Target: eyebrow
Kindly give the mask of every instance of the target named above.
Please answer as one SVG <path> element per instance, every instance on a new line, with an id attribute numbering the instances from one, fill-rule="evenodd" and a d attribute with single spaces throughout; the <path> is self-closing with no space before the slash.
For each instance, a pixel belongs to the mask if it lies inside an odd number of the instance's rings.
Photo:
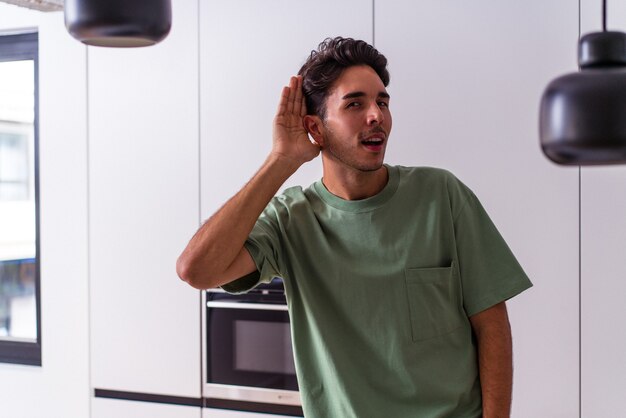
<path id="1" fill-rule="evenodd" d="M 358 91 L 356 92 L 348 93 L 342 97 L 342 100 L 346 100 L 351 99 L 362 97 L 366 95 L 364 92 Z M 390 97 L 389 93 L 383 92 L 379 92 L 377 96 L 378 98 L 382 98 L 389 99 Z"/>

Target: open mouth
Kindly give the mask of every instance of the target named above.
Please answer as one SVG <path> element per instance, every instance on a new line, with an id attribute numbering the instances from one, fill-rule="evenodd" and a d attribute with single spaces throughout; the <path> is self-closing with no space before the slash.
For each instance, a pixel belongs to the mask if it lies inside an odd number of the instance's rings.
<path id="1" fill-rule="evenodd" d="M 361 144 L 365 146 L 368 150 L 375 151 L 381 151 L 384 143 L 384 139 L 380 137 L 371 137 L 361 141 Z"/>

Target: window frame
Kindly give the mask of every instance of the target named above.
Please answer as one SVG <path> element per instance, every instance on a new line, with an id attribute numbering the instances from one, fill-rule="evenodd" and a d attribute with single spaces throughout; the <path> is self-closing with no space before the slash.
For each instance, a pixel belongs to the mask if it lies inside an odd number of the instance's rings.
<path id="1" fill-rule="evenodd" d="M 39 79 L 38 56 L 38 33 L 34 31 L 27 31 L 19 33 L 0 34 L 0 62 L 27 60 L 34 61 L 34 142 L 34 186 L 36 241 L 35 245 L 36 249 L 35 258 L 36 262 L 35 283 L 37 334 L 36 342 L 5 339 L 0 339 L 0 363 L 7 363 L 38 366 L 42 366 L 41 349 L 42 345 L 41 310 L 41 293 L 40 278 L 41 264 L 40 241 L 40 198 L 39 175 Z"/>

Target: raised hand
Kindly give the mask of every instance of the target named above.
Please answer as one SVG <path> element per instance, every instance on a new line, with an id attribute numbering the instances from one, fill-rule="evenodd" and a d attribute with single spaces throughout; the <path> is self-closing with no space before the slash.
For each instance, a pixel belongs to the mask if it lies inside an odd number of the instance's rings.
<path id="1" fill-rule="evenodd" d="M 318 144 L 310 140 L 303 123 L 303 119 L 306 114 L 306 107 L 304 98 L 302 92 L 302 78 L 298 75 L 290 78 L 289 86 L 283 88 L 273 126 L 273 146 L 272 153 L 278 156 L 286 158 L 299 166 L 309 161 L 318 156 L 320 152 L 320 148 Z"/>

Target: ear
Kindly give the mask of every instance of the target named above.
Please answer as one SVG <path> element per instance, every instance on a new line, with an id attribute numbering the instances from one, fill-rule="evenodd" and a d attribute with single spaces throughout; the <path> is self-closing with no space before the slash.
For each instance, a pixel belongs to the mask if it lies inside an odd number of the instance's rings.
<path id="1" fill-rule="evenodd" d="M 305 115 L 303 119 L 303 123 L 306 130 L 320 146 L 320 147 L 324 148 L 324 126 L 320 117 L 316 115 Z"/>

